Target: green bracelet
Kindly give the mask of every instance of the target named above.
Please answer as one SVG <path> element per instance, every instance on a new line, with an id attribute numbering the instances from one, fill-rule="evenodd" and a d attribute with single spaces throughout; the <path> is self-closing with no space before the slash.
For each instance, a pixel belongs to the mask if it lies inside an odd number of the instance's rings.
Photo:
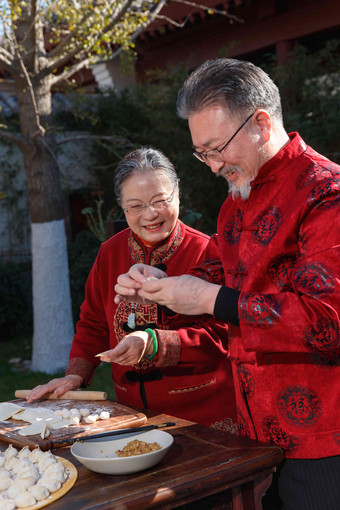
<path id="1" fill-rule="evenodd" d="M 144 330 L 151 336 L 153 343 L 153 351 L 151 355 L 145 355 L 146 358 L 150 360 L 153 360 L 155 357 L 158 351 L 158 340 L 156 334 L 153 330 L 148 328 L 148 329 Z"/>

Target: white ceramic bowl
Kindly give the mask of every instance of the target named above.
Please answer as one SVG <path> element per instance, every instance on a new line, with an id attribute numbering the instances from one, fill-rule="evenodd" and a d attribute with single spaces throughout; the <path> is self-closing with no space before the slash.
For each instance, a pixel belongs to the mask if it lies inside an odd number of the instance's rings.
<path id="1" fill-rule="evenodd" d="M 76 459 L 89 469 L 97 473 L 120 475 L 134 473 L 151 467 L 158 463 L 164 456 L 173 442 L 173 436 L 166 432 L 157 429 L 149 431 L 138 433 L 118 435 L 110 438 L 91 440 L 80 442 L 75 442 L 71 447 L 71 453 Z M 161 449 L 153 452 L 127 457 L 119 457 L 115 452 L 121 449 L 134 439 L 145 441 L 149 443 L 156 442 L 161 446 Z"/>

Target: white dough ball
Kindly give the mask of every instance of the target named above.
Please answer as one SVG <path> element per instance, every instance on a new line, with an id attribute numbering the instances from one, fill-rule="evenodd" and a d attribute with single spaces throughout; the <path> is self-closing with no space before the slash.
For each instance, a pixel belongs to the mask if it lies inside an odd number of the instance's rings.
<path id="1" fill-rule="evenodd" d="M 110 413 L 107 411 L 102 411 L 99 416 L 99 417 L 101 420 L 105 420 L 110 418 Z"/>

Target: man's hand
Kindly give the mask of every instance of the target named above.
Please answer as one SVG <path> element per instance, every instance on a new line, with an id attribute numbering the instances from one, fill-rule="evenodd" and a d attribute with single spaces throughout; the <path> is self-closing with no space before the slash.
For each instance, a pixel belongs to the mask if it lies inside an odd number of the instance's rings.
<path id="1" fill-rule="evenodd" d="M 158 279 L 167 278 L 166 273 L 157 268 L 143 264 L 135 264 L 130 268 L 128 272 L 119 276 L 117 280 L 117 284 L 115 286 L 115 290 L 117 294 L 114 299 L 115 303 L 118 304 L 122 301 L 126 300 L 138 303 L 146 303 L 145 299 L 139 295 L 139 291 L 142 287 L 143 283 L 151 279 Z"/>
<path id="2" fill-rule="evenodd" d="M 176 277 L 171 277 L 154 280 L 145 280 L 142 285 L 142 288 L 138 290 L 138 295 L 143 298 L 167 307 L 175 312 L 187 315 L 213 314 L 216 298 L 221 286 L 207 282 L 199 278 L 188 275 L 183 275 Z"/>

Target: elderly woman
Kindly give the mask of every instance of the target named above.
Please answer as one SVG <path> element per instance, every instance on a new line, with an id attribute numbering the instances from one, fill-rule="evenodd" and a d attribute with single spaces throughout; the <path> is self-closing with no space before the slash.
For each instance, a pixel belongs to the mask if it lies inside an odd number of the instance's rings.
<path id="1" fill-rule="evenodd" d="M 150 409 L 204 424 L 235 432 L 235 415 L 234 392 L 228 351 L 226 326 L 210 316 L 190 317 L 170 314 L 156 304 L 123 301 L 116 305 L 114 288 L 118 276 L 128 271 L 131 265 L 140 262 L 159 267 L 172 277 L 190 271 L 211 281 L 222 282 L 223 278 L 215 240 L 179 221 L 179 180 L 172 164 L 161 152 L 150 148 L 141 148 L 127 155 L 117 167 L 114 184 L 117 201 L 123 208 L 129 227 L 102 244 L 86 285 L 85 295 L 70 354 L 69 364 L 65 376 L 33 389 L 28 398 L 30 402 L 53 390 L 57 397 L 70 390 L 90 385 L 96 367 L 103 361 L 112 363 L 112 377 L 118 402 L 132 407 Z"/>

